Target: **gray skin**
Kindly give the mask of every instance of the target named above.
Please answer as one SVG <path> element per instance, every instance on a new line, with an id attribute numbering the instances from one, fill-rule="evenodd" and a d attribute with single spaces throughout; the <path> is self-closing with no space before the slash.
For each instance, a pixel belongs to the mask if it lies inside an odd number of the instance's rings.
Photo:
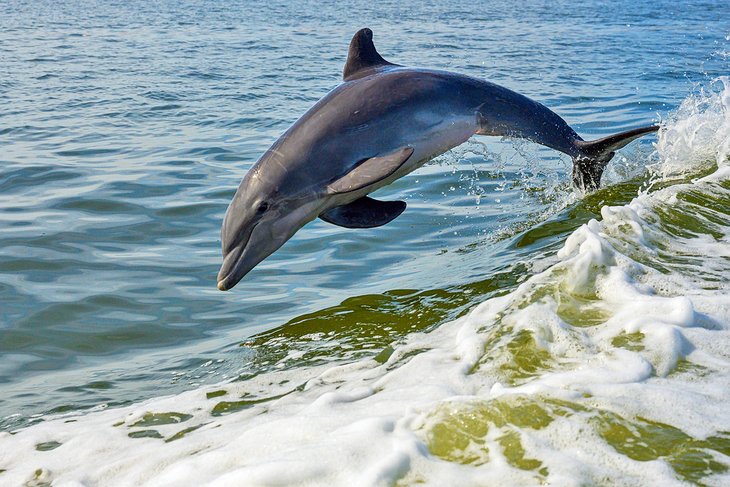
<path id="1" fill-rule="evenodd" d="M 218 289 L 229 290 L 260 262 L 279 248 L 307 223 L 321 216 L 326 221 L 350 228 L 379 226 L 398 216 L 406 206 L 401 202 L 382 203 L 363 197 L 417 169 L 433 158 L 463 143 L 475 134 L 524 138 L 570 155 L 575 161 L 573 178 L 577 187 L 592 189 L 598 186 L 603 169 L 615 150 L 656 127 L 648 127 L 587 143 L 559 116 L 544 106 L 518 93 L 489 82 L 450 72 L 402 67 L 386 62 L 375 50 L 370 29 L 362 29 L 352 40 L 343 82 L 313 106 L 281 136 L 244 177 L 226 214 L 221 233 L 224 260 L 218 276 Z M 336 213 L 341 208 L 350 209 L 349 213 Z M 372 206 L 374 218 L 366 211 Z M 350 221 L 354 214 L 360 220 Z"/>

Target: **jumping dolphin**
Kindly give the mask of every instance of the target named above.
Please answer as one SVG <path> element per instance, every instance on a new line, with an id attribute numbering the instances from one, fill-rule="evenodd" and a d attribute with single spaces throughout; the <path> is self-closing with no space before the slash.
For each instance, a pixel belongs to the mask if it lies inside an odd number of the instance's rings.
<path id="1" fill-rule="evenodd" d="M 585 141 L 559 116 L 541 104 L 511 90 L 486 81 L 450 72 L 403 67 L 386 61 L 374 48 L 371 29 L 361 29 L 352 39 L 343 73 L 344 81 L 320 100 L 285 132 L 263 155 L 243 179 L 226 213 L 221 232 L 224 260 L 218 275 L 218 289 L 225 290 L 232 288 L 259 263 L 279 248 L 307 223 L 317 218 L 347 228 L 369 228 L 384 225 L 400 215 L 407 205 L 402 201 L 378 201 L 366 195 L 414 171 L 431 159 L 463 143 L 475 134 L 524 138 L 567 154 L 573 158 L 573 183 L 580 189 L 598 189 L 603 170 L 616 151 L 638 137 L 657 130 L 658 126 L 643 127 L 593 141 Z"/>

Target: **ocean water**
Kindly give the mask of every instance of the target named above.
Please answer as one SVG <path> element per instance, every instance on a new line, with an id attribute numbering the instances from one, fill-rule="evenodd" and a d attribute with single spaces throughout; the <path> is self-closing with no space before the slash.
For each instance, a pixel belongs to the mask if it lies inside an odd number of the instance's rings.
<path id="1" fill-rule="evenodd" d="M 571 2 L 351 2 L 334 5 L 311 2 L 10 2 L 0 4 L 0 377 L 0 485 L 686 485 L 730 484 L 730 26 L 727 2 L 584 2 L 579 9 Z M 373 29 L 380 54 L 400 64 L 452 70 L 489 79 L 543 102 L 588 140 L 657 121 L 663 125 L 659 135 L 635 142 L 612 161 L 599 192 L 579 195 L 569 185 L 570 161 L 552 151 L 521 141 L 477 137 L 377 194 L 408 201 L 406 213 L 384 228 L 352 231 L 313 221 L 227 294 L 216 290 L 222 216 L 243 174 L 285 129 L 340 80 L 350 36 L 364 25 Z"/>

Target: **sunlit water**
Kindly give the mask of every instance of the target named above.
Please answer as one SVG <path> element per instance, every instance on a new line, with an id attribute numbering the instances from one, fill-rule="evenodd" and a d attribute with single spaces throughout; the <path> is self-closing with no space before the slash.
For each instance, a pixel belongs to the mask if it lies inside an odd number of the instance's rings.
<path id="1" fill-rule="evenodd" d="M 358 479 L 364 484 L 415 483 L 478 485 L 488 481 L 566 485 L 695 482 L 722 486 L 730 466 L 730 383 L 729 222 L 730 82 L 730 24 L 724 2 L 592 4 L 368 2 L 329 6 L 307 2 L 145 3 L 4 2 L 0 7 L 0 418 L 0 484 L 76 481 L 86 485 L 210 483 L 238 485 L 305 482 L 330 485 Z M 585 197 L 569 188 L 570 161 L 534 144 L 479 137 L 378 193 L 378 197 L 406 199 L 409 209 L 393 223 L 377 229 L 352 231 L 313 221 L 227 294 L 215 290 L 221 218 L 243 174 L 280 133 L 339 80 L 351 34 L 366 25 L 374 29 L 376 45 L 385 58 L 400 64 L 447 69 L 489 79 L 535 98 L 558 112 L 586 139 L 660 121 L 666 126 L 657 139 L 640 140 L 614 159 L 605 176 L 608 187 Z"/>

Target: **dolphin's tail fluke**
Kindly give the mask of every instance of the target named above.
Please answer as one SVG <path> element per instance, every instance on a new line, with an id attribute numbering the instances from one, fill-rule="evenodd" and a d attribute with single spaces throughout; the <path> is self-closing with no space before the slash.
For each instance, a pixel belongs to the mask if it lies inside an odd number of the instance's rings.
<path id="1" fill-rule="evenodd" d="M 591 141 L 575 140 L 575 144 L 577 155 L 573 155 L 573 184 L 581 190 L 594 190 L 599 187 L 602 174 L 607 164 L 617 151 L 635 139 L 644 135 L 659 130 L 659 125 L 653 125 L 623 132 L 600 139 Z"/>

